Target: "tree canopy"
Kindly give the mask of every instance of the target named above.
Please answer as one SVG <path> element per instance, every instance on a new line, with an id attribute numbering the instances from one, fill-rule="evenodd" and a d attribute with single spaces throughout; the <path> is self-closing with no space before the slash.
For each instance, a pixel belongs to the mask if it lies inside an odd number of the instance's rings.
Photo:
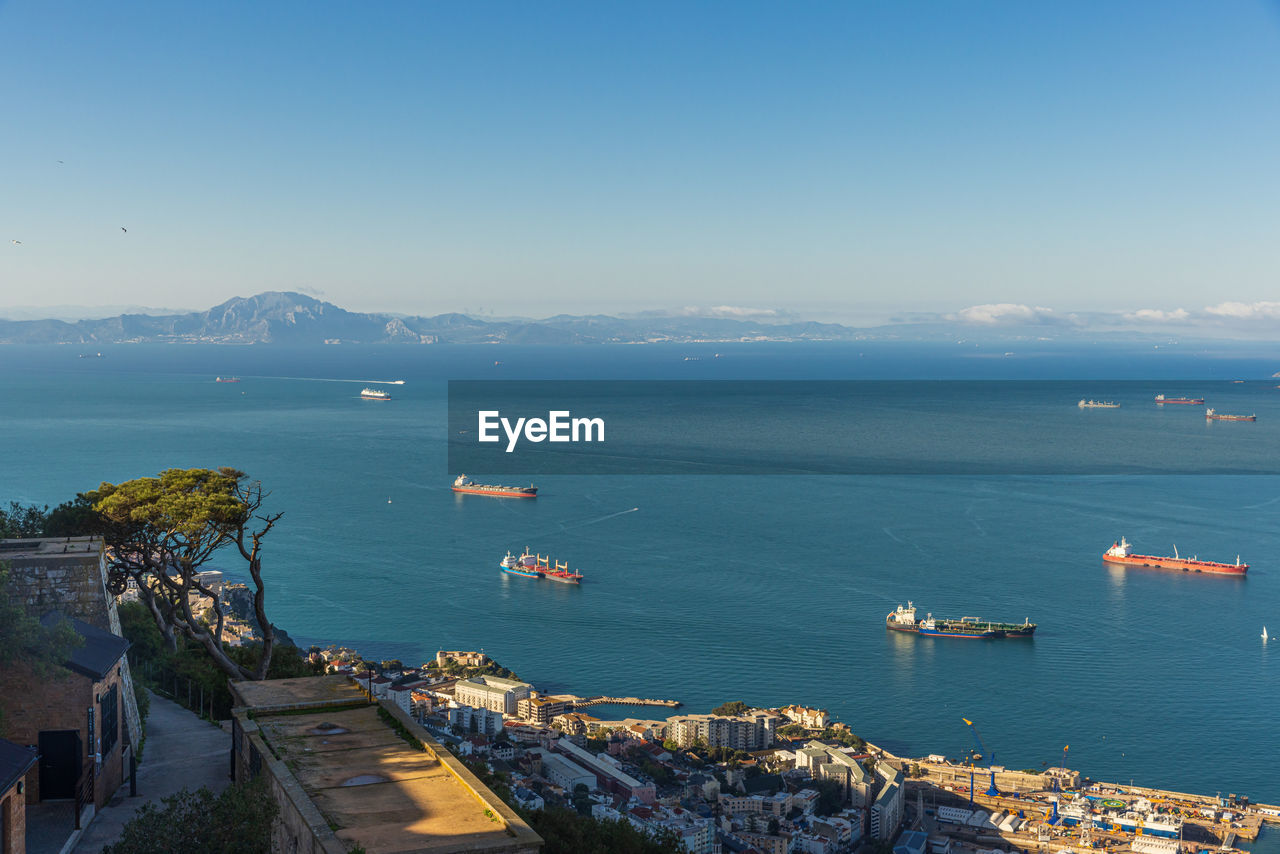
<path id="1" fill-rule="evenodd" d="M 265 514 L 260 511 L 266 496 L 259 482 L 249 481 L 244 473 L 233 468 L 205 469 L 167 469 L 155 477 L 138 478 L 119 484 L 105 483 L 83 496 L 91 505 L 108 546 L 109 582 L 113 593 L 122 593 L 132 580 L 170 649 L 177 650 L 177 633 L 201 644 L 216 663 L 232 679 L 265 679 L 275 641 L 275 630 L 265 614 L 265 589 L 260 571 L 263 539 L 283 514 Z M 200 576 L 201 567 L 222 548 L 235 552 L 246 562 L 253 584 L 253 611 L 261 631 L 262 655 L 255 668 L 239 664 L 222 646 L 228 614 L 220 596 Z M 193 601 L 208 605 L 208 619 L 195 613 Z"/>
<path id="2" fill-rule="evenodd" d="M 11 501 L 6 508 L 0 507 L 0 539 L 78 536 L 98 533 L 98 524 L 90 503 L 82 494 L 50 510 L 48 506 L 26 505 Z"/>
<path id="3" fill-rule="evenodd" d="M 711 715 L 728 716 L 736 716 L 745 714 L 750 707 L 743 701 L 738 700 L 724 703 L 711 711 Z"/>

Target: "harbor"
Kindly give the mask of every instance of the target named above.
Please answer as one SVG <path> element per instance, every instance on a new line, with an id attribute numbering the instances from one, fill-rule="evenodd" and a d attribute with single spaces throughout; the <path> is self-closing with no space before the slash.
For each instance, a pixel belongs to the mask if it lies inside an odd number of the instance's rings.
<path id="1" fill-rule="evenodd" d="M 1067 767 L 1047 768 L 1040 772 L 950 761 L 936 754 L 917 759 L 898 758 L 876 748 L 883 759 L 900 764 L 907 775 L 908 800 L 924 806 L 923 814 L 915 816 L 916 824 L 932 833 L 942 833 L 979 847 L 995 847 L 1031 851 L 1076 851 L 1087 848 L 1155 854 L 1192 854 L 1212 848 L 1220 852 L 1239 850 L 1237 844 L 1257 841 L 1265 823 L 1280 823 L 1280 807 L 1252 802 L 1244 795 L 1203 795 L 1134 785 L 1089 780 Z"/>
<path id="2" fill-rule="evenodd" d="M 562 700 L 571 705 L 575 710 L 600 705 L 647 706 L 654 707 L 677 708 L 682 705 L 681 701 L 666 699 L 652 699 L 636 697 L 618 697 L 599 695 L 588 697 L 581 697 L 574 695 L 556 695 L 556 699 Z"/>

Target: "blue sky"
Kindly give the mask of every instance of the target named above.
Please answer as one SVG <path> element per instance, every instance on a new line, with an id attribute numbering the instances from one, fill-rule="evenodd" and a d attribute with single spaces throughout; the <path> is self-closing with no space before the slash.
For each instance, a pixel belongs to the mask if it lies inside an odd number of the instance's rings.
<path id="1" fill-rule="evenodd" d="M 779 309 L 858 322 L 898 311 L 956 312 L 973 305 L 1009 304 L 1065 311 L 1201 310 L 1230 300 L 1246 307 L 1276 299 L 1280 224 L 1280 12 L 1274 2 L 612 3 L 77 3 L 0 1 L 0 79 L 4 96 L 0 157 L 0 306 L 121 303 L 195 308 L 264 290 L 304 290 L 353 309 L 428 313 L 463 309 L 532 314 L 724 306 Z"/>

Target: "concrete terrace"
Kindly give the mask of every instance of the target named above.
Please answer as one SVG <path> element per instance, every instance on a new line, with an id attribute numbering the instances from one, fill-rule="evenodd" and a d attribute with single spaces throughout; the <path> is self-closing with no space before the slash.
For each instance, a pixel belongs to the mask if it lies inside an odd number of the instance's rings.
<path id="1" fill-rule="evenodd" d="M 348 846 L 359 843 L 371 854 L 409 854 L 413 852 L 521 852 L 538 850 L 542 841 L 514 812 L 410 718 L 388 703 L 377 707 L 363 702 L 363 693 L 344 677 L 330 676 L 236 684 L 235 688 L 251 715 L 244 718 L 247 733 L 253 730 L 283 767 L 270 769 L 287 792 L 292 788 L 289 774 L 318 811 L 337 840 Z M 416 751 L 379 712 L 381 708 L 426 749 Z"/>

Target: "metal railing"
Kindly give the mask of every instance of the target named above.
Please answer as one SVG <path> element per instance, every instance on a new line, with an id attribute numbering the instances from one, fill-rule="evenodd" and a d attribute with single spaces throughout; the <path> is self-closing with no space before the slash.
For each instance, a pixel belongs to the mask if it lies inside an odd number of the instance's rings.
<path id="1" fill-rule="evenodd" d="M 91 758 L 85 765 L 75 787 L 75 829 L 80 829 L 82 812 L 85 805 L 95 803 L 95 794 L 94 781 L 96 774 L 96 764 Z"/>

